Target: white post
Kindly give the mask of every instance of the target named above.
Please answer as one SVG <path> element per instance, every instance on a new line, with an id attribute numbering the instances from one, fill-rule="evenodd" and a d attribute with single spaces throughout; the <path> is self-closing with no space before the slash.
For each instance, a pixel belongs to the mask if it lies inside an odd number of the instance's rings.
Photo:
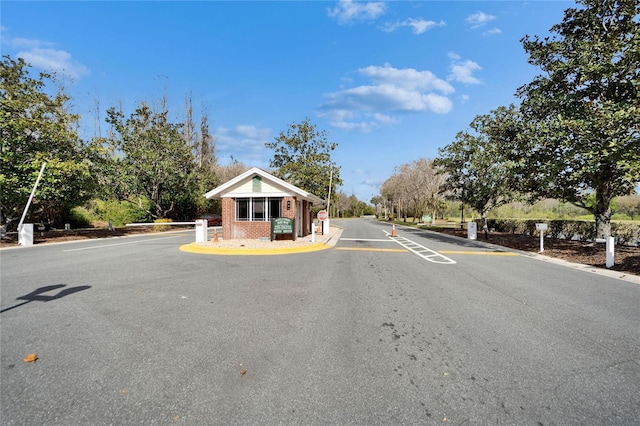
<path id="1" fill-rule="evenodd" d="M 315 241 L 316 225 L 314 221 L 311 226 L 312 233 L 311 234 L 311 242 L 314 243 Z"/>
<path id="2" fill-rule="evenodd" d="M 477 223 L 473 221 L 469 222 L 468 221 L 467 232 L 467 238 L 471 240 L 476 240 L 477 238 Z"/>
<path id="3" fill-rule="evenodd" d="M 196 220 L 195 227 L 195 242 L 198 244 L 205 243 L 207 240 L 207 221 L 206 219 L 204 220 Z"/>
<path id="4" fill-rule="evenodd" d="M 23 246 L 21 236 L 22 235 L 21 230 L 25 218 L 31 203 L 40 180 L 46 166 L 46 162 L 43 162 L 39 173 L 25 208 L 17 228 L 19 233 L 19 244 Z M 31 229 L 31 239 L 33 232 Z M 32 242 L 28 245 L 32 245 Z"/>
<path id="5" fill-rule="evenodd" d="M 536 228 L 540 233 L 540 252 L 541 254 L 544 250 L 543 244 L 544 238 L 544 231 L 548 229 L 548 224 L 546 223 L 536 223 Z"/>
<path id="6" fill-rule="evenodd" d="M 614 266 L 614 250 L 615 242 L 614 237 L 607 237 L 606 240 L 606 268 L 610 268 Z"/>
<path id="7" fill-rule="evenodd" d="M 18 238 L 19 236 L 19 244 L 23 246 L 33 246 L 33 232 L 34 224 L 23 224 L 20 228 Z"/>

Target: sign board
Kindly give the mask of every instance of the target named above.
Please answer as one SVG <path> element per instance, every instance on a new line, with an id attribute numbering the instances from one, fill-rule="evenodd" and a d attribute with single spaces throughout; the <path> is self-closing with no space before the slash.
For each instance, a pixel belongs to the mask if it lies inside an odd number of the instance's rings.
<path id="1" fill-rule="evenodd" d="M 295 241 L 295 235 L 294 230 L 295 228 L 293 219 L 286 218 L 280 217 L 282 218 L 276 218 L 272 219 L 271 223 L 271 227 L 272 241 L 276 235 L 289 234 L 293 234 L 293 238 Z"/>
<path id="2" fill-rule="evenodd" d="M 548 229 L 548 225 L 545 223 L 536 223 L 536 228 L 537 230 L 544 231 Z"/>
<path id="3" fill-rule="evenodd" d="M 322 210 L 318 212 L 317 215 L 318 220 L 323 221 L 327 220 L 328 218 L 328 214 L 326 210 Z"/>

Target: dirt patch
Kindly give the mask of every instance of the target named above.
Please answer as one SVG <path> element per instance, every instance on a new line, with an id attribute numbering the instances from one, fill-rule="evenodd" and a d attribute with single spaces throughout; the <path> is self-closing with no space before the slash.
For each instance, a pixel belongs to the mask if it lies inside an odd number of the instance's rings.
<path id="1" fill-rule="evenodd" d="M 544 255 L 565 260 L 570 262 L 602 268 L 606 268 L 606 244 L 577 241 L 571 241 L 560 239 L 544 238 Z M 540 248 L 540 239 L 536 236 L 491 232 L 486 240 L 484 234 L 478 232 L 478 241 L 486 241 L 490 243 L 527 252 L 538 253 Z M 611 270 L 629 273 L 640 276 L 640 247 L 618 246 L 615 249 L 615 262 Z M 447 228 L 432 229 L 432 230 L 450 235 L 467 238 L 467 230 Z"/>

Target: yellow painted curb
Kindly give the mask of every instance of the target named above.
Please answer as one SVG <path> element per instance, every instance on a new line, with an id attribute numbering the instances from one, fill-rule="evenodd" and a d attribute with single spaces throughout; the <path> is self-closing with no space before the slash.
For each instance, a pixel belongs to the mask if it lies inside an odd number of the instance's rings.
<path id="1" fill-rule="evenodd" d="M 192 243 L 183 245 L 179 247 L 180 251 L 200 254 L 223 255 L 278 255 L 311 252 L 323 250 L 331 248 L 332 247 L 323 243 L 318 243 L 307 246 L 301 247 L 276 248 L 262 249 L 252 249 L 236 248 L 232 249 L 228 248 L 221 248 L 201 246 L 194 242 Z"/>

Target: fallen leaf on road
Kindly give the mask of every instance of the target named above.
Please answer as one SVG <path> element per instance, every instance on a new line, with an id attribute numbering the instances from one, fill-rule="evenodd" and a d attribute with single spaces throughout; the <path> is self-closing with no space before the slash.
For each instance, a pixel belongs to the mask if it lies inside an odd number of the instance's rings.
<path id="1" fill-rule="evenodd" d="M 31 353 L 33 354 L 30 354 L 23 359 L 25 363 L 26 362 L 33 362 L 37 360 L 39 358 L 36 355 L 36 354 Z"/>
<path id="2" fill-rule="evenodd" d="M 247 373 L 247 370 L 246 369 L 242 369 L 241 371 L 240 369 L 240 375 L 243 376 Z"/>

